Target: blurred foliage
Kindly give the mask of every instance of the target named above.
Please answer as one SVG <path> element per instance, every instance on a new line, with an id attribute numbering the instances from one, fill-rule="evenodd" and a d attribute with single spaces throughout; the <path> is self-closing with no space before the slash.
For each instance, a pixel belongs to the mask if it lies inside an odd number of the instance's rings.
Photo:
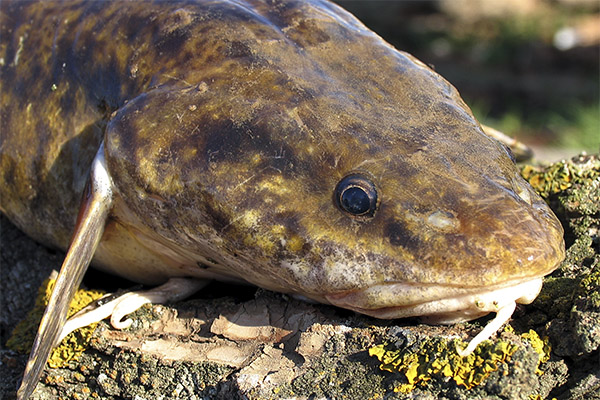
<path id="1" fill-rule="evenodd" d="M 575 99 L 571 105 L 559 110 L 545 110 L 525 116 L 518 110 L 511 109 L 497 116 L 492 113 L 488 104 L 484 101 L 477 101 L 470 104 L 473 112 L 481 123 L 495 128 L 512 137 L 525 138 L 531 143 L 541 142 L 546 145 L 568 149 L 583 150 L 589 153 L 598 153 L 600 149 L 600 103 L 578 105 Z"/>

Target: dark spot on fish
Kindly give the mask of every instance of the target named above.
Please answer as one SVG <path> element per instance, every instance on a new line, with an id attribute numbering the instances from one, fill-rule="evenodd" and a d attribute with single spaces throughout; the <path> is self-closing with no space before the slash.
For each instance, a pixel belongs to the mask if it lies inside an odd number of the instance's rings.
<path id="1" fill-rule="evenodd" d="M 296 35 L 292 38 L 303 47 L 315 46 L 326 42 L 330 40 L 330 36 L 324 31 L 320 29 L 318 24 L 311 20 L 301 20 L 295 30 Z"/>
<path id="2" fill-rule="evenodd" d="M 210 25 L 204 25 L 206 26 L 201 26 L 197 31 L 199 35 L 202 35 L 210 33 L 213 29 Z M 198 47 L 200 47 L 199 45 Z"/>
<path id="3" fill-rule="evenodd" d="M 183 64 L 189 64 L 196 56 L 197 55 L 190 51 L 185 51 L 181 53 L 178 58 Z"/>
<path id="4" fill-rule="evenodd" d="M 34 64 L 30 64 L 30 75 L 31 77 L 35 77 L 39 79 L 39 77 L 43 76 L 44 72 L 42 65 L 38 63 L 32 63 Z"/>
<path id="5" fill-rule="evenodd" d="M 387 170 L 391 172 L 396 176 L 400 176 L 406 181 L 411 178 L 418 175 L 420 171 L 419 168 L 416 167 L 407 162 L 401 161 L 403 160 L 393 159 L 386 164 L 388 165 Z"/>
<path id="6" fill-rule="evenodd" d="M 121 90 L 122 78 L 125 74 L 113 56 L 99 62 L 97 58 L 98 54 L 105 54 L 104 48 L 108 45 L 104 42 L 100 41 L 90 34 L 79 38 L 76 44 L 70 43 L 71 37 L 63 38 L 57 46 L 57 52 L 54 61 L 51 83 L 55 83 L 59 88 L 67 83 L 72 87 L 82 86 L 88 89 L 83 91 L 92 103 L 102 99 L 115 109 L 122 104 Z M 70 89 L 60 100 L 63 111 L 67 113 L 76 107 L 74 91 Z M 126 91 L 130 92 L 135 81 L 130 81 Z"/>
<path id="7" fill-rule="evenodd" d="M 85 4 L 85 8 L 80 18 L 81 20 L 85 20 L 87 16 L 91 15 L 95 17 L 95 16 L 104 14 L 109 17 L 109 18 L 113 16 L 116 11 L 115 9 L 111 12 L 105 9 L 105 5 L 101 4 L 103 2 L 97 2 L 93 1 Z M 82 7 L 76 3 L 72 3 L 68 8 L 71 12 L 75 13 Z M 98 20 L 94 26 L 94 30 L 102 29 L 102 19 L 98 18 Z"/>
<path id="8" fill-rule="evenodd" d="M 216 121 L 209 125 L 204 125 L 210 128 L 211 134 L 207 135 L 205 145 L 205 151 L 207 158 L 210 162 L 218 162 L 223 161 L 233 156 L 240 149 L 240 145 L 245 129 L 241 127 L 236 127 L 231 120 L 224 120 L 220 121 Z"/>
<path id="9" fill-rule="evenodd" d="M 277 213 L 275 217 L 277 222 L 281 224 L 286 227 L 286 230 L 293 234 L 300 234 L 302 226 L 299 221 L 297 214 L 291 211 L 285 211 L 283 212 Z"/>
<path id="10" fill-rule="evenodd" d="M 14 164 L 16 164 L 14 159 L 8 159 L 7 157 L 7 163 L 3 165 L 2 172 L 3 180 L 7 186 L 14 187 L 15 187 L 16 165 Z"/>
<path id="11" fill-rule="evenodd" d="M 442 202 L 448 210 L 461 210 L 464 205 L 464 199 L 458 197 L 453 191 L 449 190 L 442 191 L 442 198 L 443 198 Z"/>
<path id="12" fill-rule="evenodd" d="M 126 18 L 123 24 L 116 25 L 124 34 L 128 41 L 133 42 L 134 38 L 135 38 L 143 32 L 149 27 L 153 27 L 153 29 L 158 29 L 155 24 L 150 24 L 147 16 L 129 15 Z"/>
<path id="13" fill-rule="evenodd" d="M 385 225 L 384 232 L 385 236 L 389 239 L 390 243 L 395 246 L 399 246 L 403 247 L 407 249 L 416 249 L 420 247 L 421 243 L 420 239 L 412 234 L 406 227 L 402 222 L 396 220 L 395 222 L 392 222 Z"/>
<path id="14" fill-rule="evenodd" d="M 203 202 L 205 209 L 206 214 L 209 218 L 212 225 L 215 230 L 221 232 L 232 226 L 231 223 L 230 218 L 224 213 L 216 207 L 215 207 L 208 201 Z"/>
<path id="15" fill-rule="evenodd" d="M 173 55 L 178 54 L 181 48 L 188 39 L 191 32 L 187 29 L 180 28 L 160 36 L 156 40 L 156 48 L 159 54 L 163 53 L 166 55 Z"/>
<path id="16" fill-rule="evenodd" d="M 262 154 L 262 162 L 256 167 L 268 173 L 270 168 L 272 172 L 282 173 L 287 176 L 300 168 L 303 164 L 298 160 L 289 144 L 282 140 L 271 139 L 278 136 L 285 137 L 280 133 L 271 132 L 268 126 L 253 122 L 246 124 L 235 124 L 232 120 L 215 121 L 211 125 L 207 124 L 201 125 L 206 127 L 210 126 L 210 134 L 206 136 L 205 149 L 206 158 L 211 162 L 218 162 L 227 160 L 240 161 L 239 154 Z M 311 166 L 305 165 L 306 169 Z"/>
<path id="17" fill-rule="evenodd" d="M 253 54 L 251 48 L 245 43 L 238 41 L 232 41 L 227 43 L 226 50 L 226 56 L 233 58 L 252 58 Z"/>

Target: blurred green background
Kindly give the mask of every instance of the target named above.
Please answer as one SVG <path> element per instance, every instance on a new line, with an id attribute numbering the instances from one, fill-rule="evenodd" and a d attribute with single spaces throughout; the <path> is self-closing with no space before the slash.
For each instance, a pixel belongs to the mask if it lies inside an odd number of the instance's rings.
<path id="1" fill-rule="evenodd" d="M 369 27 L 397 48 L 408 52 L 430 65 L 456 87 L 482 123 L 489 125 L 532 146 L 538 159 L 553 161 L 583 152 L 599 153 L 600 142 L 600 0 L 411 0 L 397 1 L 369 0 L 335 1 L 354 14 Z"/>

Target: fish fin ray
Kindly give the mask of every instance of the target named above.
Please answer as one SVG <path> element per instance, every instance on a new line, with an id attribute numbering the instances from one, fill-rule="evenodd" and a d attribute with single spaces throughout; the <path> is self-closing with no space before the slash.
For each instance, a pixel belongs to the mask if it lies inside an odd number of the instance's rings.
<path id="1" fill-rule="evenodd" d="M 72 239 L 49 301 L 43 316 L 25 369 L 24 376 L 17 394 L 19 400 L 28 398 L 36 387 L 52 349 L 55 345 L 65 323 L 70 303 L 83 278 L 103 233 L 105 223 L 112 206 L 112 181 L 107 171 L 104 158 L 104 146 L 101 145 L 93 162 L 87 186 L 81 204 L 77 221 Z"/>
<path id="2" fill-rule="evenodd" d="M 490 137 L 498 141 L 504 145 L 509 148 L 516 158 L 516 162 L 521 162 L 529 160 L 533 158 L 534 154 L 533 150 L 528 146 L 522 142 L 505 134 L 504 133 L 486 125 L 481 124 L 481 126 L 485 134 Z"/>

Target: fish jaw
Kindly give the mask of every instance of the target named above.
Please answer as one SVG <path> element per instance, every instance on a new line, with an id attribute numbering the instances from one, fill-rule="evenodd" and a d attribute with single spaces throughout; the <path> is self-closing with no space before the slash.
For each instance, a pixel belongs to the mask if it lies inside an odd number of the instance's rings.
<path id="1" fill-rule="evenodd" d="M 388 283 L 377 285 L 358 291 L 341 294 L 326 295 L 326 299 L 333 304 L 340 307 L 351 309 L 360 313 L 383 319 L 392 319 L 419 316 L 427 323 L 438 324 L 452 324 L 478 318 L 491 312 L 497 312 L 504 307 L 512 303 L 529 304 L 536 298 L 542 288 L 542 277 L 517 281 L 489 287 L 471 288 L 464 288 L 440 285 L 419 286 L 405 283 Z M 372 306 L 380 298 L 394 297 L 401 300 L 406 304 L 378 308 Z"/>
<path id="2" fill-rule="evenodd" d="M 327 299 L 336 305 L 354 310 L 361 313 L 384 319 L 389 319 L 413 316 L 420 316 L 423 322 L 434 324 L 451 324 L 471 320 L 485 315 L 493 311 L 497 315 L 473 338 L 469 342 L 465 349 L 456 348 L 458 354 L 465 357 L 472 353 L 481 342 L 488 339 L 502 327 L 512 316 L 517 304 L 530 304 L 538 295 L 542 286 L 542 277 L 529 280 L 515 282 L 506 286 L 494 288 L 485 288 L 480 291 L 472 289 L 461 289 L 439 286 L 430 287 L 428 291 L 438 292 L 442 297 L 436 300 L 432 300 L 405 306 L 390 307 L 377 309 L 362 309 L 355 306 L 361 294 L 365 295 L 365 291 L 342 296 L 328 296 Z M 379 285 L 366 290 L 372 292 L 403 292 L 403 297 L 409 292 L 415 299 L 419 297 L 420 288 L 400 283 L 388 285 Z"/>

